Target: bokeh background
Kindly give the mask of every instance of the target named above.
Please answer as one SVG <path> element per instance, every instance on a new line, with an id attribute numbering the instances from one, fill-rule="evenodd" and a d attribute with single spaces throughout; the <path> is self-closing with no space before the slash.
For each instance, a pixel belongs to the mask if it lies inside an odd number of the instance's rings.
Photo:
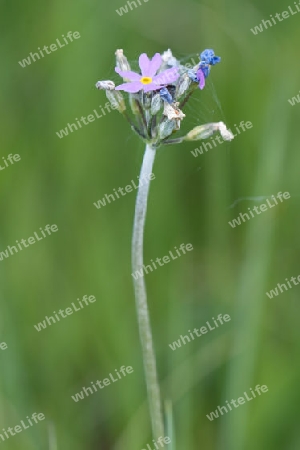
<path id="1" fill-rule="evenodd" d="M 296 450 L 300 448 L 299 415 L 299 346 L 299 288 L 295 287 L 271 300 L 265 294 L 278 283 L 300 274 L 299 253 L 299 131 L 300 105 L 291 106 L 287 100 L 299 92 L 299 13 L 255 36 L 249 29 L 293 3 L 275 1 L 211 0 L 150 0 L 120 17 L 116 12 L 126 1 L 32 1 L 2 2 L 1 27 L 1 157 L 18 153 L 22 160 L 0 172 L 0 251 L 47 225 L 56 223 L 60 231 L 0 263 L 0 308 L 1 338 L 9 347 L 1 352 L 0 429 L 14 426 L 36 411 L 44 413 L 47 420 L 1 443 L 6 450 L 124 450 L 140 450 L 152 441 L 131 277 L 130 250 L 135 192 L 99 210 L 92 204 L 119 186 L 123 187 L 138 176 L 144 148 L 117 110 L 60 140 L 56 133 L 77 117 L 86 116 L 106 103 L 105 93 L 95 90 L 96 80 L 114 78 L 114 51 L 122 47 L 129 59 L 135 61 L 140 53 L 154 54 L 170 48 L 177 57 L 189 59 L 206 48 L 213 48 L 223 61 L 213 70 L 206 91 L 198 91 L 185 109 L 187 126 L 223 119 L 229 127 L 250 120 L 254 126 L 229 144 L 223 144 L 196 158 L 190 152 L 202 142 L 161 148 L 156 159 L 150 196 L 145 239 L 145 261 L 165 255 L 181 243 L 192 243 L 194 251 L 148 275 L 146 281 L 163 398 L 172 404 L 175 449 L 238 450 Z M 269 196 L 280 191 L 290 191 L 291 199 L 234 229 L 227 222 L 262 201 L 243 199 L 249 197 Z M 222 312 L 233 317 L 229 323 L 172 353 L 168 344 Z M 205 415 L 257 384 L 267 385 L 270 392 L 214 421 L 209 421 Z M 39 333 L 33 325 L 84 295 L 95 295 L 98 302 Z M 132 365 L 135 373 L 75 404 L 70 397 L 96 379 L 102 379 L 123 365 Z M 81 38 L 23 69 L 18 62 L 40 47 L 53 43 L 69 31 L 80 31 Z"/>

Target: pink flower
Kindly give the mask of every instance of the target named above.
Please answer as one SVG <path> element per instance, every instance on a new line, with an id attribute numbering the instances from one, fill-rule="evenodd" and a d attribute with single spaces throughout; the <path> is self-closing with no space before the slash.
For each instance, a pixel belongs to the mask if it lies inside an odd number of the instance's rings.
<path id="1" fill-rule="evenodd" d="M 145 53 L 140 55 L 139 60 L 139 64 L 142 75 L 131 71 L 122 71 L 116 66 L 115 71 L 124 78 L 131 81 L 120 85 L 115 88 L 117 90 L 122 90 L 131 93 L 136 93 L 141 90 L 148 92 L 158 90 L 167 85 L 173 83 L 178 79 L 180 75 L 177 68 L 175 67 L 166 70 L 156 75 L 155 75 L 163 62 L 160 54 L 156 53 L 151 61 Z"/>

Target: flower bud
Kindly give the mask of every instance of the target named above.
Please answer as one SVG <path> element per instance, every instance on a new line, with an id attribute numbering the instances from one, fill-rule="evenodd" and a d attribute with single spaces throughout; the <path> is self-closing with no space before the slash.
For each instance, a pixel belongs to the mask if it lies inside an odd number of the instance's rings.
<path id="1" fill-rule="evenodd" d="M 166 119 L 160 124 L 158 132 L 160 139 L 164 139 L 172 134 L 173 131 L 175 127 L 175 121 L 173 120 Z"/>
<path id="2" fill-rule="evenodd" d="M 211 123 L 198 126 L 193 129 L 185 136 L 185 140 L 194 141 L 192 140 L 197 140 L 206 139 L 213 135 L 215 131 L 219 131 L 221 135 L 224 140 L 232 140 L 234 137 L 231 131 L 227 129 L 226 125 L 222 122 L 218 122 L 220 123 Z"/>
<path id="3" fill-rule="evenodd" d="M 211 124 L 206 124 L 199 126 L 198 126 L 193 129 L 185 136 L 185 140 L 192 141 L 197 140 L 206 139 L 213 135 L 215 131 L 219 130 L 218 129 L 218 124 L 214 123 L 209 123 Z"/>
<path id="4" fill-rule="evenodd" d="M 179 66 L 179 62 L 173 55 L 171 50 L 169 48 L 168 50 L 164 52 L 161 56 L 162 56 L 162 64 L 158 72 L 159 73 L 171 67 Z"/>
<path id="5" fill-rule="evenodd" d="M 131 108 L 132 111 L 134 115 L 140 115 L 141 107 L 139 100 L 139 95 L 137 94 L 129 94 L 129 101 Z"/>
<path id="6" fill-rule="evenodd" d="M 113 109 L 117 109 L 120 113 L 124 112 L 126 109 L 126 107 L 124 99 L 122 94 L 118 91 L 112 90 L 114 91 L 107 90 L 106 93 L 106 95 L 111 104 Z"/>
<path id="7" fill-rule="evenodd" d="M 179 65 L 179 63 L 175 57 L 173 55 L 171 50 L 169 49 L 162 54 L 162 58 L 163 62 L 167 64 L 169 66 L 175 66 Z"/>
<path id="8" fill-rule="evenodd" d="M 191 84 L 191 80 L 189 76 L 185 73 L 183 76 L 181 76 L 178 82 L 177 89 L 177 98 L 181 97 L 189 88 Z"/>
<path id="9" fill-rule="evenodd" d="M 124 55 L 122 49 L 118 49 L 115 53 L 116 57 L 116 64 L 118 68 L 122 71 L 130 71 L 131 69 L 127 59 Z"/>
<path id="10" fill-rule="evenodd" d="M 97 89 L 102 90 L 114 90 L 115 88 L 115 83 L 113 81 L 109 80 L 104 80 L 106 81 L 98 81 L 95 86 L 96 86 Z"/>
<path id="11" fill-rule="evenodd" d="M 162 99 L 160 95 L 161 94 L 155 94 L 152 99 L 151 106 L 151 114 L 153 115 L 157 114 L 162 107 Z"/>

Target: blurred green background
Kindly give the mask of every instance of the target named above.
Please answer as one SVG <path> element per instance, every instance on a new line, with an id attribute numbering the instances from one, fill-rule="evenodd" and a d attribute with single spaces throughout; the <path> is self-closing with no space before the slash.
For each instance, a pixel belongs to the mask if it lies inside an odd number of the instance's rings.
<path id="1" fill-rule="evenodd" d="M 152 441 L 131 277 L 130 251 L 135 192 L 98 210 L 92 203 L 138 176 L 144 148 L 117 110 L 60 140 L 55 133 L 77 117 L 86 116 L 107 102 L 104 92 L 96 91 L 95 81 L 114 78 L 114 51 L 121 47 L 130 60 L 136 60 L 140 53 L 154 54 L 171 48 L 176 57 L 188 58 L 210 47 L 223 59 L 213 71 L 206 90 L 197 92 L 185 109 L 185 126 L 223 120 L 230 126 L 251 120 L 253 127 L 232 141 L 195 158 L 190 152 L 202 142 L 159 148 L 154 170 L 156 177 L 151 188 L 145 239 L 145 262 L 162 256 L 182 243 L 192 243 L 195 251 L 148 275 L 146 281 L 163 398 L 172 401 L 176 449 L 237 450 L 296 450 L 300 448 L 299 415 L 300 387 L 299 286 L 270 300 L 265 292 L 299 273 L 299 131 L 300 105 L 291 106 L 287 101 L 300 90 L 299 65 L 300 13 L 255 36 L 249 29 L 293 3 L 275 1 L 211 0 L 150 0 L 121 17 L 115 11 L 125 4 L 125 0 L 72 2 L 68 0 L 44 2 L 2 2 L 1 27 L 1 157 L 18 153 L 22 160 L 0 172 L 0 251 L 48 224 L 57 224 L 59 232 L 0 263 L 1 337 L 9 348 L 1 352 L 0 429 L 15 426 L 35 411 L 44 413 L 47 420 L 1 443 L 6 450 L 94 450 L 140 450 Z M 227 222 L 262 201 L 241 200 L 231 209 L 233 202 L 244 197 L 268 196 L 289 190 L 291 199 L 232 230 Z M 33 327 L 52 311 L 67 307 L 84 295 L 95 295 L 98 302 L 39 333 Z M 75 404 L 70 397 L 96 379 L 100 380 L 123 365 L 132 365 L 135 373 Z M 232 315 L 229 323 L 173 352 L 168 345 L 190 329 L 199 328 L 219 313 Z M 269 386 L 269 393 L 211 422 L 205 416 L 227 401 L 238 397 L 257 384 Z M 18 62 L 42 46 L 51 44 L 71 30 L 80 32 L 81 38 L 23 69 Z"/>

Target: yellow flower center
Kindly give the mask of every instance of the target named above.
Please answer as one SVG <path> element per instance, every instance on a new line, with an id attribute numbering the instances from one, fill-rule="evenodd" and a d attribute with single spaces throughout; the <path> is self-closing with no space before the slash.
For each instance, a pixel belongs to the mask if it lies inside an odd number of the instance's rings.
<path id="1" fill-rule="evenodd" d="M 152 81 L 153 81 L 151 77 L 142 77 L 140 80 L 141 83 L 146 85 L 152 83 Z"/>

